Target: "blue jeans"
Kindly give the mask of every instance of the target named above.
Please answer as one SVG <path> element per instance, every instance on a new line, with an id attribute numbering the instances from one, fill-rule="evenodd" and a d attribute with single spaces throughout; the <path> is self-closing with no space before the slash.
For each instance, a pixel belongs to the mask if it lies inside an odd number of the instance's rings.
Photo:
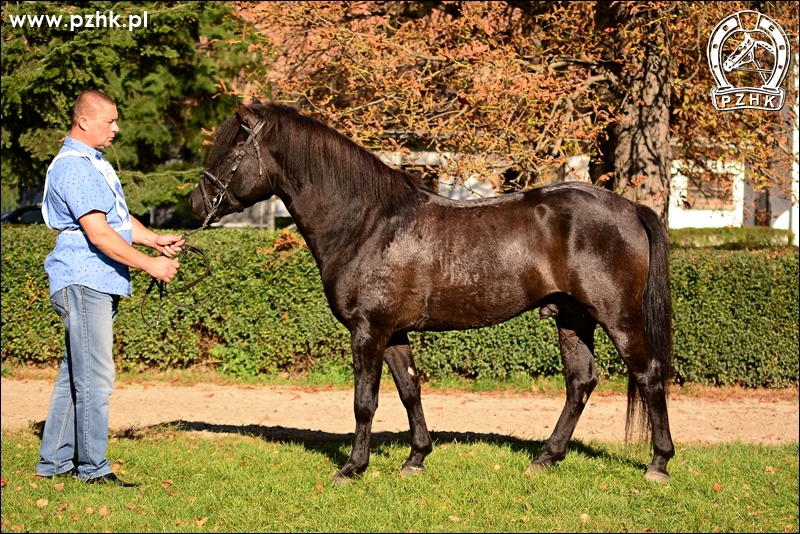
<path id="1" fill-rule="evenodd" d="M 55 385 L 44 430 L 36 474 L 43 476 L 57 475 L 76 470 L 78 479 L 86 480 L 112 473 L 109 461 L 105 458 L 108 439 L 109 397 L 114 389 L 115 370 L 113 358 L 113 327 L 120 297 L 96 291 L 84 286 L 71 285 L 53 294 L 50 299 L 53 307 L 61 318 L 66 328 L 65 339 L 66 350 Z"/>

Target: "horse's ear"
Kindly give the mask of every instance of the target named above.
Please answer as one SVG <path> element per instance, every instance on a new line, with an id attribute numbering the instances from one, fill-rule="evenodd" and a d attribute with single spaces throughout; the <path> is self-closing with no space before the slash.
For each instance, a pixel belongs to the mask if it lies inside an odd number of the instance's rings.
<path id="1" fill-rule="evenodd" d="M 240 121 L 245 124 L 252 128 L 257 122 L 254 112 L 246 105 L 238 100 L 238 98 L 235 98 L 237 109 L 237 115 Z"/>

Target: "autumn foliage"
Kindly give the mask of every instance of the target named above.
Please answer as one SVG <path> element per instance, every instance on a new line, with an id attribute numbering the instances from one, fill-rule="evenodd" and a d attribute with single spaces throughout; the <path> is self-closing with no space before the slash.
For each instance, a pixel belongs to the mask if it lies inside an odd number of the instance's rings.
<path id="1" fill-rule="evenodd" d="M 242 37 L 267 60 L 258 65 L 261 74 L 247 76 L 247 93 L 296 104 L 370 149 L 398 152 L 434 150 L 442 154 L 447 165 L 434 171 L 463 179 L 476 175 L 491 180 L 496 187 L 515 188 L 552 180 L 570 156 L 581 154 L 591 157 L 589 180 L 608 186 L 638 200 L 649 201 L 665 212 L 663 197 L 672 156 L 704 163 L 707 159 L 745 161 L 757 187 L 787 184 L 774 170 L 791 159 L 787 134 L 798 121 L 791 107 L 798 102 L 792 74 L 783 85 L 788 94 L 784 113 L 747 110 L 721 113 L 712 106 L 709 92 L 714 85 L 707 66 L 706 45 L 711 29 L 724 17 L 741 9 L 759 9 L 782 25 L 796 51 L 798 9 L 796 3 L 682 2 L 240 2 L 236 12 L 248 23 Z M 658 135 L 664 140 L 655 150 L 661 154 L 651 161 L 638 159 Z M 627 155 L 619 149 L 635 145 L 642 147 Z"/>

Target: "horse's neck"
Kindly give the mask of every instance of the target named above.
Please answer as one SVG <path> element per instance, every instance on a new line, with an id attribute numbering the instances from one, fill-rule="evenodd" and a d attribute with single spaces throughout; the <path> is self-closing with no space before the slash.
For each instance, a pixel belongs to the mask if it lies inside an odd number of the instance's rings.
<path id="1" fill-rule="evenodd" d="M 319 266 L 324 279 L 327 271 L 335 270 L 348 259 L 354 257 L 357 243 L 362 243 L 376 231 L 382 217 L 381 208 L 376 205 L 371 205 L 362 199 L 345 198 L 343 193 L 337 194 L 331 191 L 320 192 L 319 184 L 313 184 L 306 182 L 302 188 L 282 187 L 277 192 L 289 211 Z"/>

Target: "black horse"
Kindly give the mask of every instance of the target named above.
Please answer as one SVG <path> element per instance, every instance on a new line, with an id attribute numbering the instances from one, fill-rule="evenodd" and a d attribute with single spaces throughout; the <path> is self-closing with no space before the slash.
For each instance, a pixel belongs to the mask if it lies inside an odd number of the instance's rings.
<path id="1" fill-rule="evenodd" d="M 372 419 L 377 407 L 382 362 L 386 360 L 408 415 L 411 434 L 411 452 L 401 471 L 406 474 L 424 471 L 424 458 L 433 450 L 421 403 L 419 380 L 407 333 L 467 329 L 496 325 L 537 307 L 542 318 L 555 317 L 566 381 L 566 404 L 546 447 L 527 469 L 533 473 L 562 460 L 583 408 L 598 380 L 594 359 L 593 334 L 599 322 L 629 368 L 627 433 L 639 422 L 641 431 L 651 431 L 654 456 L 645 476 L 651 480 L 668 481 L 666 465 L 674 453 L 669 427 L 665 393 L 671 362 L 671 318 L 666 231 L 653 210 L 598 187 L 581 183 L 563 183 L 482 200 L 454 201 L 424 189 L 416 176 L 387 166 L 374 155 L 327 126 L 288 107 L 255 100 L 249 107 L 238 103 L 238 111 L 219 128 L 209 158 L 209 169 L 189 198 L 194 215 L 209 222 L 277 194 L 285 204 L 315 258 L 329 305 L 336 318 L 350 331 L 355 381 L 355 438 L 351 456 L 334 478 L 343 481 L 368 467 Z"/>

